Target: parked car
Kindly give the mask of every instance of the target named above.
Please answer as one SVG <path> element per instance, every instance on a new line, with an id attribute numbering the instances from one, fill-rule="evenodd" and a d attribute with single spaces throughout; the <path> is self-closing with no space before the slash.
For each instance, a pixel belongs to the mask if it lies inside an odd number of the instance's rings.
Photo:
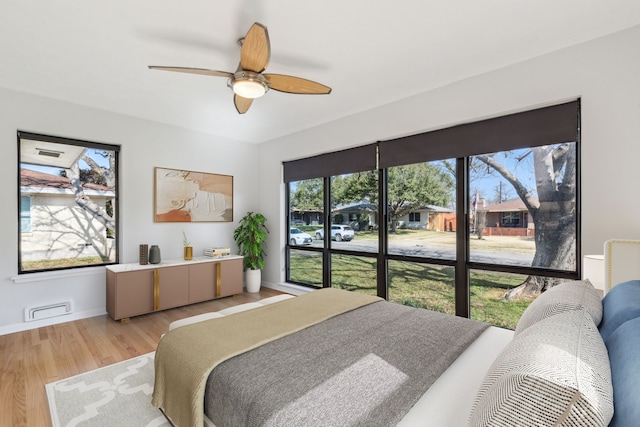
<path id="1" fill-rule="evenodd" d="M 299 245 L 311 244 L 313 239 L 310 235 L 304 232 L 297 228 L 290 228 L 289 239 L 290 245 L 294 246 Z"/>
<path id="2" fill-rule="evenodd" d="M 350 226 L 346 225 L 337 225 L 333 224 L 330 226 L 331 230 L 331 239 L 337 241 L 348 241 L 352 240 L 355 236 L 354 231 Z M 315 237 L 318 241 L 324 239 L 324 228 L 315 231 Z"/>

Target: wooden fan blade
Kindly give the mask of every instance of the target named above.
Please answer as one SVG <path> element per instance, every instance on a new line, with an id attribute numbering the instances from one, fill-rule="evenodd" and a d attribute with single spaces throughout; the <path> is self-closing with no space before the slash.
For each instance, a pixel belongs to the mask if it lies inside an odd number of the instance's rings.
<path id="1" fill-rule="evenodd" d="M 297 77 L 277 74 L 262 74 L 269 81 L 271 89 L 286 93 L 299 94 L 330 94 L 332 89 L 329 87 L 313 81 Z"/>
<path id="2" fill-rule="evenodd" d="M 195 74 L 206 75 L 211 76 L 228 77 L 226 78 L 232 77 L 233 73 L 221 71 L 205 69 L 198 68 L 178 67 L 156 66 L 149 66 L 149 69 L 177 72 Z"/>
<path id="3" fill-rule="evenodd" d="M 252 104 L 253 100 L 252 98 L 245 98 L 238 95 L 234 95 L 234 102 L 236 109 L 240 115 L 246 113 Z"/>
<path id="4" fill-rule="evenodd" d="M 260 73 L 266 69 L 270 59 L 270 43 L 267 28 L 258 22 L 254 23 L 245 36 L 242 42 L 240 65 L 241 69 Z"/>

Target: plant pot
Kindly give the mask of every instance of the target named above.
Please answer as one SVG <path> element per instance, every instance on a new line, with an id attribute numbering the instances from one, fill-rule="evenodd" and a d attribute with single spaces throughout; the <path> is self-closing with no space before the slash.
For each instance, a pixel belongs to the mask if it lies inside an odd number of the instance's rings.
<path id="1" fill-rule="evenodd" d="M 184 260 L 192 260 L 193 256 L 193 247 L 189 246 L 185 246 L 184 249 Z"/>
<path id="2" fill-rule="evenodd" d="M 251 293 L 255 293 L 260 291 L 261 283 L 261 269 L 252 270 L 254 269 L 247 269 L 245 275 L 246 290 Z"/>

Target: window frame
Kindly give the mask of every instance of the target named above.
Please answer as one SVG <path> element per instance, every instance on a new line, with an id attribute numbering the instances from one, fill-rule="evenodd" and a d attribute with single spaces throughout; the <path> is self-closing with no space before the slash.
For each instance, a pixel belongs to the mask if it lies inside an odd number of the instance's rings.
<path id="1" fill-rule="evenodd" d="M 501 223 L 500 221 L 501 226 L 505 227 L 518 228 L 522 228 L 522 216 L 521 212 L 516 212 L 510 211 L 512 212 L 502 212 L 501 215 Z"/>
<path id="2" fill-rule="evenodd" d="M 576 262 L 573 270 L 556 270 L 538 267 L 476 262 L 469 260 L 470 248 L 469 244 L 470 226 L 468 218 L 472 196 L 469 187 L 469 174 L 470 158 L 474 155 L 567 142 L 575 142 L 576 158 L 576 194 L 576 259 L 581 259 L 581 217 L 580 200 L 581 196 L 580 163 L 580 99 L 564 103 L 424 133 L 377 143 L 376 160 L 379 181 L 378 224 L 388 224 L 387 205 L 387 168 L 395 166 L 437 160 L 456 159 L 456 258 L 451 260 L 388 254 L 388 227 L 378 227 L 378 253 L 332 249 L 325 240 L 323 251 L 325 261 L 323 265 L 324 275 L 323 287 L 330 287 L 331 264 L 328 256 L 336 254 L 377 257 L 378 296 L 387 299 L 388 291 L 387 262 L 395 260 L 455 267 L 455 293 L 456 315 L 470 318 L 470 270 L 481 270 L 564 279 L 579 279 L 581 275 L 581 262 Z M 325 219 L 330 219 L 330 212 L 327 212 L 331 191 L 329 183 L 336 169 L 335 165 L 319 176 L 311 175 L 322 169 L 319 160 L 340 154 L 339 152 L 284 163 L 285 183 L 291 182 L 288 166 L 295 162 L 296 179 L 324 177 L 325 186 Z M 352 170 L 343 167 L 338 173 L 354 173 L 366 169 Z M 289 245 L 285 249 L 288 281 L 289 259 Z M 527 227 L 528 215 L 520 215 L 520 221 L 524 221 L 523 227 Z M 306 161 L 314 172 L 304 175 Z M 290 186 L 287 186 L 287 217 L 290 195 Z M 318 248 L 302 248 L 311 251 Z M 519 138 L 512 138 L 515 133 Z"/>
<path id="3" fill-rule="evenodd" d="M 88 268 L 116 264 L 120 261 L 120 241 L 119 186 L 119 166 L 121 145 L 116 145 L 34 133 L 17 130 L 17 161 L 18 237 L 17 245 L 18 253 L 18 275 L 26 275 L 36 273 Z M 109 253 L 107 257 L 98 255 L 101 261 L 78 265 L 67 265 L 51 267 L 24 268 L 23 262 L 27 262 L 25 254 L 25 245 L 23 241 L 23 234 L 29 234 L 32 238 L 36 233 L 33 227 L 33 195 L 25 195 L 22 190 L 22 164 L 39 165 L 29 160 L 29 156 L 33 157 L 33 153 L 29 153 L 23 160 L 23 141 L 26 148 L 31 143 L 33 148 L 39 143 L 49 148 L 35 148 L 45 155 L 41 152 L 55 152 L 55 144 L 61 144 L 60 152 L 64 151 L 65 146 L 79 147 L 88 150 L 108 151 L 113 158 L 113 169 L 114 183 L 113 187 L 102 186 L 114 192 L 112 197 L 101 196 L 106 206 L 97 208 L 109 216 L 108 211 L 112 211 L 110 216 L 113 223 L 113 230 L 105 225 L 104 230 L 104 236 L 95 236 L 91 239 L 86 232 L 84 246 L 93 246 L 95 241 L 101 244 L 100 249 L 104 249 L 106 255 L 110 249 L 114 254 Z M 23 197 L 29 197 L 29 219 L 31 227 L 29 232 L 22 232 L 22 222 L 25 217 L 22 208 Z M 61 165 L 49 164 L 42 163 L 42 165 L 62 170 L 66 168 Z M 63 190 L 58 188 L 58 193 L 63 194 Z M 75 247 L 79 248 L 83 246 L 79 243 Z M 76 157 L 77 163 L 81 157 Z M 64 234 L 59 230 L 54 232 Z M 111 207 L 107 207 L 110 200 Z M 92 199 L 90 194 L 87 199 Z"/>

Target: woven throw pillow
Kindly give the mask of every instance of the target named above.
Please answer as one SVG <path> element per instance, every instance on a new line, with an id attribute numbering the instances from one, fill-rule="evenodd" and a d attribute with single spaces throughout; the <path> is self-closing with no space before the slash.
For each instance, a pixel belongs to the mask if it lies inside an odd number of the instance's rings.
<path id="1" fill-rule="evenodd" d="M 469 423 L 470 427 L 503 426 L 507 427 L 524 426 L 607 426 L 613 415 L 613 393 L 609 360 L 606 347 L 590 315 L 583 308 L 555 315 L 539 321 L 514 338 L 495 360 L 485 377 L 475 399 Z"/>
<path id="2" fill-rule="evenodd" d="M 524 330 L 544 318 L 560 313 L 577 309 L 583 306 L 589 313 L 597 327 L 602 318 L 602 301 L 597 291 L 588 280 L 578 280 L 576 281 L 569 281 L 561 283 L 549 289 L 536 298 L 527 308 L 522 315 L 517 324 L 515 331 L 515 337 Z"/>

